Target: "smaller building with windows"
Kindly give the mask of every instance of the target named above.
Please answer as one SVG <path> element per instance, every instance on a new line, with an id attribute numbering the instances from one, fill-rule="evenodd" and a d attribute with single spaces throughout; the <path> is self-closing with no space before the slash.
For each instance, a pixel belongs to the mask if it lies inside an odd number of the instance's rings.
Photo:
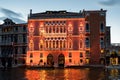
<path id="1" fill-rule="evenodd" d="M 12 64 L 16 64 L 14 65 L 21 64 L 25 64 L 25 60 L 27 48 L 27 26 L 26 22 L 25 24 L 17 24 L 10 19 L 6 18 L 8 19 L 5 19 L 3 24 L 0 25 L 0 59 L 4 67 L 5 66 L 12 66 Z M 8 65 L 5 64 L 7 63 Z"/>

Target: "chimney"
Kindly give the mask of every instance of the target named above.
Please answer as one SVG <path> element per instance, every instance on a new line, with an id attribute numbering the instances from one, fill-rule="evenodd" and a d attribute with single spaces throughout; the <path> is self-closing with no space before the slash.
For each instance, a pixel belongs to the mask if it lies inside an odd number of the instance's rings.
<path id="1" fill-rule="evenodd" d="M 32 13 L 32 9 L 30 9 L 30 16 Z"/>

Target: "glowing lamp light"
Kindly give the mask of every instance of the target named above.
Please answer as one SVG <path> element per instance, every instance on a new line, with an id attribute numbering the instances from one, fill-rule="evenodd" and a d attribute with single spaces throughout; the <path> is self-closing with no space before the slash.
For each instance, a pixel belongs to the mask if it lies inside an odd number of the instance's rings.
<path id="1" fill-rule="evenodd" d="M 41 22 L 40 27 L 43 27 L 43 23 L 42 24 Z"/>
<path id="2" fill-rule="evenodd" d="M 81 21 L 79 26 L 83 26 L 83 21 L 82 23 Z"/>
<path id="3" fill-rule="evenodd" d="M 101 53 L 104 53 L 104 50 L 102 48 Z"/>
<path id="4" fill-rule="evenodd" d="M 72 24 L 70 22 L 68 26 L 71 27 L 72 27 Z"/>

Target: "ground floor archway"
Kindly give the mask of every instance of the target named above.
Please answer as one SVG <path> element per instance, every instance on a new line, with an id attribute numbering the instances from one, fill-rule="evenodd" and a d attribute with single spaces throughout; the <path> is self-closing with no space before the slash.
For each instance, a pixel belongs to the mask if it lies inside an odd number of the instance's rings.
<path id="1" fill-rule="evenodd" d="M 100 58 L 100 64 L 104 65 L 105 63 L 105 58 Z"/>
<path id="2" fill-rule="evenodd" d="M 52 54 L 48 54 L 47 59 L 47 64 L 50 68 L 51 67 L 54 65 L 53 56 Z"/>
<path id="3" fill-rule="evenodd" d="M 64 67 L 65 61 L 65 56 L 62 54 L 61 53 L 58 57 L 58 66 L 60 67 Z"/>

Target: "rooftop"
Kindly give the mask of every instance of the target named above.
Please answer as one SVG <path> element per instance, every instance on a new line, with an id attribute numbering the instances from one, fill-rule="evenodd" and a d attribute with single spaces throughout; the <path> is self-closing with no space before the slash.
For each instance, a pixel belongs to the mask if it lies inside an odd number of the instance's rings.
<path id="1" fill-rule="evenodd" d="M 54 18 L 82 18 L 83 17 L 81 11 L 80 13 L 74 12 L 68 12 L 64 10 L 60 11 L 48 11 L 40 13 L 36 13 L 32 14 L 32 10 L 31 9 L 29 17 L 27 18 L 32 19 L 41 19 Z"/>

